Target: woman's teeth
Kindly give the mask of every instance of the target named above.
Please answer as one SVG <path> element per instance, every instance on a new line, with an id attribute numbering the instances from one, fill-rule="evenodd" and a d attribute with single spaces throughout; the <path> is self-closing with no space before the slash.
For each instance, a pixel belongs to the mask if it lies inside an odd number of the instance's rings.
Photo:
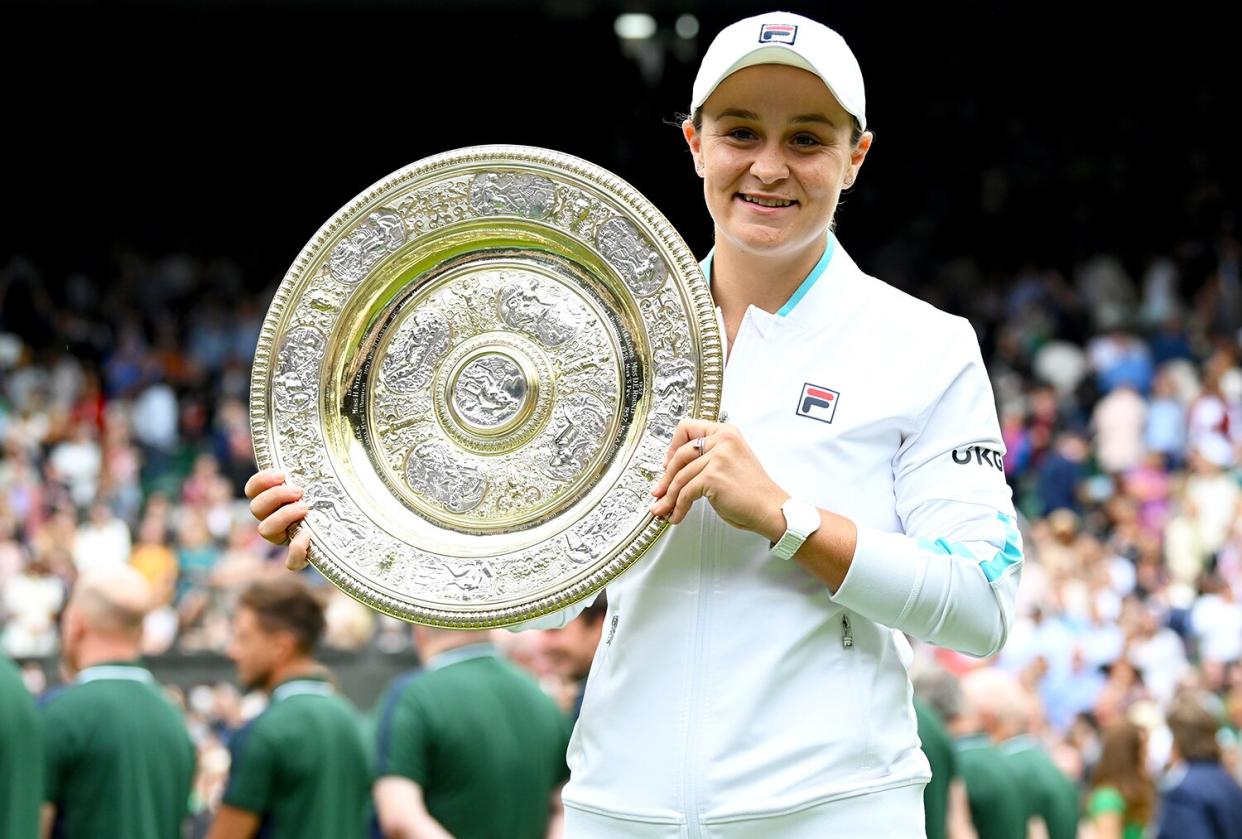
<path id="1" fill-rule="evenodd" d="M 785 207 L 790 206 L 795 202 L 787 199 L 768 199 L 751 196 L 744 194 L 739 195 L 746 202 L 768 207 Z"/>

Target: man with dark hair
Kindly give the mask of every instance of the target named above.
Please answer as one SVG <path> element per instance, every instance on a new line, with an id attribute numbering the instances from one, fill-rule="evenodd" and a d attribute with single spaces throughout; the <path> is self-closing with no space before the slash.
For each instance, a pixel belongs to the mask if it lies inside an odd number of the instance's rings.
<path id="1" fill-rule="evenodd" d="M 424 668 L 397 679 L 381 702 L 377 738 L 375 802 L 382 834 L 389 839 L 420 837 L 472 839 L 544 839 L 552 813 L 560 809 L 559 788 L 568 776 L 565 757 L 570 727 L 561 711 L 528 675 L 503 658 L 484 633 L 415 626 L 415 639 Z"/>
<path id="2" fill-rule="evenodd" d="M 43 822 L 44 837 L 125 837 L 129 839 L 164 839 L 179 835 L 187 812 L 196 755 L 181 715 L 164 694 L 150 672 L 138 663 L 143 620 L 152 600 L 145 578 L 131 568 L 125 567 L 80 577 L 61 620 L 62 656 L 66 672 L 75 676 L 72 684 L 47 695 L 42 704 L 46 765 Z"/>
<path id="3" fill-rule="evenodd" d="M 1197 700 L 1189 698 L 1180 701 L 1169 713 L 1167 722 L 1173 737 L 1172 767 L 1162 785 L 1158 839 L 1182 839 L 1189 837 L 1208 839 L 1242 839 L 1242 790 L 1221 764 L 1221 753 L 1217 738 L 1218 724 L 1210 712 Z"/>
<path id="4" fill-rule="evenodd" d="M 593 603 L 564 627 L 544 630 L 540 633 L 539 647 L 557 673 L 577 684 L 577 694 L 570 712 L 571 723 L 577 720 L 586 690 L 587 681 L 597 649 L 601 641 L 607 609 L 607 599 L 605 593 L 601 591 Z"/>
<path id="5" fill-rule="evenodd" d="M 313 658 L 313 650 L 324 630 L 323 604 L 299 577 L 283 576 L 254 583 L 239 597 L 229 652 L 244 688 L 262 690 L 271 696 L 268 708 L 234 736 L 230 746 L 232 760 L 228 785 L 209 839 L 248 839 L 262 827 L 266 836 L 306 839 L 360 839 L 365 835 L 367 800 L 370 778 L 364 741 L 356 714 L 349 702 L 335 693 L 328 671 Z"/>
<path id="6" fill-rule="evenodd" d="M 43 799 L 43 746 L 39 721 L 33 700 L 22 680 L 19 670 L 8 658 L 0 653 L 0 837 L 33 837 L 38 835 L 40 809 Z"/>

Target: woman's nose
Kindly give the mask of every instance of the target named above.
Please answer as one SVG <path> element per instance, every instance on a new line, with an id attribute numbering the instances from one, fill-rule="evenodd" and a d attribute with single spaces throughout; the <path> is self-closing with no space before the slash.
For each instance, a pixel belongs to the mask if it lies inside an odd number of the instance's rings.
<path id="1" fill-rule="evenodd" d="M 773 183 L 788 176 L 788 168 L 778 143 L 764 143 L 757 151 L 750 170 L 752 175 L 766 183 Z"/>

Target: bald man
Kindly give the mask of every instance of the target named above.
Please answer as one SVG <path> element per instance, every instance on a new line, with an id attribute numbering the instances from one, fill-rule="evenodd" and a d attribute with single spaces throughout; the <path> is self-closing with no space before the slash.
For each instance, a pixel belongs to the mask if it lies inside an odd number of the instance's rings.
<path id="1" fill-rule="evenodd" d="M 1028 836 L 1037 839 L 1046 836 L 1050 839 L 1074 839 L 1078 834 L 1079 795 L 1076 785 L 1059 770 L 1047 752 L 1029 733 L 1037 708 L 1036 701 L 1011 674 L 989 667 L 971 672 L 963 678 L 962 687 L 968 702 L 975 710 L 981 727 L 999 751 L 1018 782 L 1028 817 Z"/>
<path id="2" fill-rule="evenodd" d="M 385 839 L 416 837 L 422 839 L 544 839 L 551 816 L 559 807 L 559 786 L 569 777 L 565 759 L 569 733 L 568 722 L 558 707 L 529 676 L 503 658 L 486 633 L 415 627 L 415 641 L 424 667 L 397 680 L 382 701 L 377 736 L 377 777 L 374 794 L 378 819 Z"/>
<path id="3" fill-rule="evenodd" d="M 132 568 L 124 567 L 80 577 L 61 618 L 61 646 L 64 669 L 73 682 L 45 696 L 41 707 L 46 743 L 45 801 L 42 822 L 43 836 L 78 838 L 172 839 L 181 836 L 194 771 L 195 753 L 180 712 L 168 700 L 150 672 L 138 663 L 143 619 L 153 600 L 146 580 Z"/>
<path id="4" fill-rule="evenodd" d="M 943 670 L 928 670 L 915 678 L 915 693 L 941 716 L 953 738 L 957 768 L 965 783 L 971 819 L 979 839 L 1027 839 L 1027 809 L 1015 776 L 1005 760 L 990 742 L 977 709 L 955 676 Z"/>

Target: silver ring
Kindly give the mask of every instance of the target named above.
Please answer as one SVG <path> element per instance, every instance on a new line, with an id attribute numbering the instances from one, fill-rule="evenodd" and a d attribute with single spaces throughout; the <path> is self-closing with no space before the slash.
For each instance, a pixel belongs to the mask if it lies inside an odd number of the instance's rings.
<path id="1" fill-rule="evenodd" d="M 693 445 L 697 452 L 699 456 L 704 452 L 705 440 L 705 436 L 701 436 L 693 441 Z"/>

